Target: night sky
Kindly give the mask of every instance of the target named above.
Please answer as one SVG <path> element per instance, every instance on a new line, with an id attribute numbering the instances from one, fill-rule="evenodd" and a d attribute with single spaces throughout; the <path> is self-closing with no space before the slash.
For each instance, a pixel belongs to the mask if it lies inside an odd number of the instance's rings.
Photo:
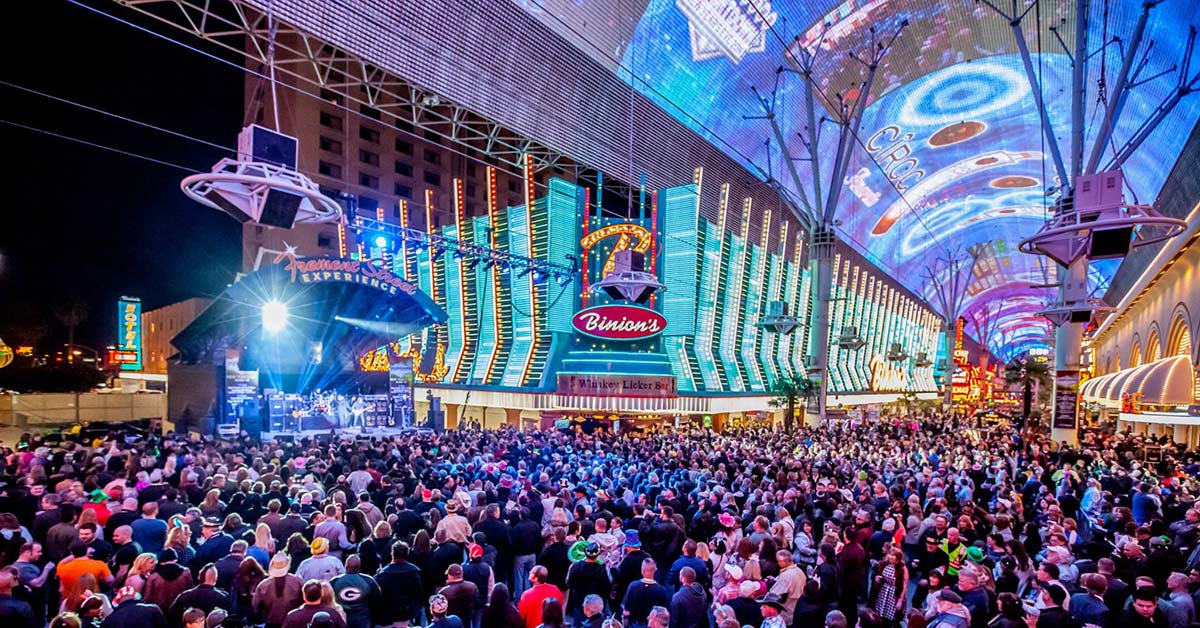
<path id="1" fill-rule="evenodd" d="M 49 323 L 40 350 L 50 350 L 66 341 L 66 331 L 53 315 L 53 304 L 78 296 L 91 310 L 77 333 L 77 342 L 102 350 L 116 338 L 116 299 L 123 294 L 140 297 L 148 309 L 193 296 L 214 295 L 231 281 L 240 261 L 239 224 L 231 218 L 187 199 L 178 188 L 184 171 L 0 123 L 0 140 L 5 148 L 0 229 L 0 337 L 13 345 L 32 319 Z M 1 80 L 228 146 L 234 146 L 243 115 L 243 74 L 234 68 L 63 0 L 12 3 L 3 44 L 5 55 Z M 223 155 L 220 150 L 186 139 L 181 139 L 1 85 L 0 119 L 94 142 L 206 171 Z M 194 45 L 197 40 L 166 25 L 153 24 L 114 2 L 91 0 L 91 6 Z"/>

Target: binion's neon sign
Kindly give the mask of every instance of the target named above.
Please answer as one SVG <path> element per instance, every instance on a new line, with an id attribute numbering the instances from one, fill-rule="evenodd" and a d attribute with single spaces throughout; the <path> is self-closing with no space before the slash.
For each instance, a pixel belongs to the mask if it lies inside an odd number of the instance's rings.
<path id="1" fill-rule="evenodd" d="M 870 387 L 873 392 L 900 392 L 908 389 L 908 380 L 906 371 L 897 363 L 893 363 L 881 354 L 877 354 L 872 359 L 870 363 L 871 374 Z"/>

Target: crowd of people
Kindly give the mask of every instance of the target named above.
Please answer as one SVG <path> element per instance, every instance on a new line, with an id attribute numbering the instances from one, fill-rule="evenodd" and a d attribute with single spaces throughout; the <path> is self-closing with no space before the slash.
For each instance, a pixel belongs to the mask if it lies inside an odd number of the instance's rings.
<path id="1" fill-rule="evenodd" d="M 743 628 L 1188 628 L 1200 597 L 1200 464 L 1183 448 L 1127 434 L 1090 434 L 1075 448 L 1052 442 L 1045 433 L 1005 426 L 981 429 L 958 419 L 942 417 L 799 428 L 790 434 L 762 429 L 721 433 L 699 430 L 620 435 L 571 431 L 466 430 L 381 437 L 263 442 L 187 438 L 183 435 L 129 439 L 118 433 L 89 442 L 26 440 L 6 450 L 0 497 L 0 628 L 170 627 L 389 628 Z"/>

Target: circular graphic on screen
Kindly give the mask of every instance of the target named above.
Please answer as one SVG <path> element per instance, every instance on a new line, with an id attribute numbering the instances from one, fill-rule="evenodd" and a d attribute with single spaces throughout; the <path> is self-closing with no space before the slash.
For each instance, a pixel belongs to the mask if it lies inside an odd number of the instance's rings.
<path id="1" fill-rule="evenodd" d="M 944 125 L 960 122 L 969 118 L 976 119 L 1019 103 L 1028 95 L 1029 87 L 1023 74 L 1014 69 L 995 64 L 977 63 L 956 65 L 926 77 L 908 97 L 901 108 L 899 118 L 900 124 L 915 126 Z"/>
<path id="2" fill-rule="evenodd" d="M 928 141 L 929 146 L 936 148 L 952 145 L 972 138 L 982 133 L 988 127 L 985 123 L 977 121 L 964 121 L 945 126 L 934 133 Z"/>
<path id="3" fill-rule="evenodd" d="M 1039 183 L 1037 179 L 1026 176 L 1006 176 L 991 180 L 989 184 L 992 188 L 1010 189 L 1019 188 L 1036 187 Z"/>

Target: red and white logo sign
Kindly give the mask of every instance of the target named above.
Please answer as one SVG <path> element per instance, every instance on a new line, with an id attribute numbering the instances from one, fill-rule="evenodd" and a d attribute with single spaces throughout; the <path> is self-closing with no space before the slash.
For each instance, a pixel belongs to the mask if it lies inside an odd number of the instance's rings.
<path id="1" fill-rule="evenodd" d="M 573 317 L 573 325 L 579 332 L 601 339 L 625 341 L 644 339 L 657 335 L 665 329 L 666 319 L 656 311 L 647 308 L 625 305 L 601 305 L 582 310 Z"/>

